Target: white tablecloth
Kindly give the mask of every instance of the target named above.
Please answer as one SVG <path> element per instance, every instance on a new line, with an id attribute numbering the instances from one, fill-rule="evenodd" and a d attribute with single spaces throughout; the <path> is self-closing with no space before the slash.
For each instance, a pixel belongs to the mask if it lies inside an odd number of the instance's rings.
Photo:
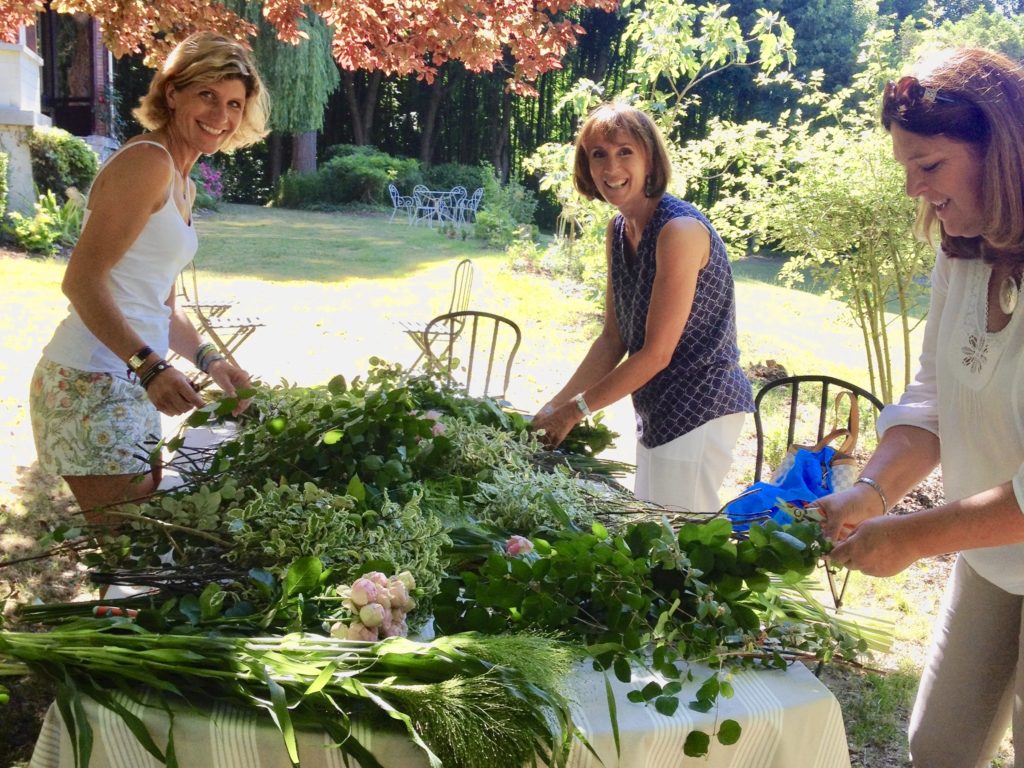
<path id="1" fill-rule="evenodd" d="M 648 680 L 639 677 L 626 686 L 614 680 L 622 754 L 616 758 L 602 675 L 585 668 L 573 677 L 576 722 L 608 768 L 677 768 L 690 765 L 702 768 L 849 768 L 850 764 L 843 722 L 837 700 L 804 666 L 798 664 L 786 671 L 747 670 L 735 674 L 733 699 L 722 699 L 719 710 L 703 714 L 689 709 L 684 703 L 692 699 L 698 683 L 688 684 L 681 697 L 681 705 L 673 717 L 665 717 L 651 708 L 626 701 L 627 691 L 642 688 Z M 280 736 L 272 724 L 252 713 L 219 705 L 209 712 L 183 709 L 175 715 L 175 748 L 181 768 L 291 768 Z M 159 763 L 144 750 L 118 716 L 87 700 L 85 708 L 94 731 L 92 768 L 158 768 Z M 75 768 L 70 741 L 55 705 L 47 715 L 29 768 Z M 405 738 L 389 733 L 370 733 L 363 728 L 356 734 L 386 768 L 418 768 L 428 765 L 421 752 Z M 744 729 L 737 744 L 723 748 L 714 738 L 708 759 L 685 758 L 682 744 L 690 729 L 713 730 L 716 719 L 734 718 Z M 304 768 L 346 768 L 344 756 L 323 733 L 302 732 L 299 739 L 300 755 Z M 157 745 L 165 746 L 168 716 L 160 709 L 129 706 L 145 721 Z M 600 764 L 581 744 L 574 745 L 569 764 L 573 768 L 597 768 Z"/>

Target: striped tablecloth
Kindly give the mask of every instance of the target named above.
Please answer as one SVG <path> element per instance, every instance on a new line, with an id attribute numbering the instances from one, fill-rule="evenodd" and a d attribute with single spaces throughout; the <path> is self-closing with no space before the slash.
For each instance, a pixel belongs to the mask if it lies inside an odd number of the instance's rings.
<path id="1" fill-rule="evenodd" d="M 602 675 L 583 668 L 573 678 L 576 720 L 607 768 L 677 768 L 690 765 L 702 768 L 849 768 L 850 764 L 843 722 L 837 700 L 804 666 L 798 664 L 785 671 L 738 671 L 733 681 L 735 696 L 722 700 L 718 711 L 701 714 L 681 705 L 673 717 L 662 716 L 652 708 L 627 702 L 626 693 L 643 687 L 649 679 L 638 677 L 628 685 L 614 681 L 622 754 L 616 756 Z M 181 768 L 291 768 L 279 735 L 270 722 L 248 711 L 219 706 L 207 711 L 181 709 L 174 717 L 175 749 Z M 117 715 L 87 700 L 85 710 L 95 733 L 91 768 L 156 768 L 160 765 L 147 753 Z M 55 705 L 48 712 L 29 768 L 75 768 L 70 741 Z M 425 758 L 408 740 L 390 733 L 370 733 L 364 729 L 356 734 L 386 768 L 417 768 L 428 766 Z M 696 727 L 712 732 L 716 720 L 736 719 L 744 729 L 737 744 L 724 748 L 713 739 L 708 759 L 685 758 L 682 749 L 687 732 Z M 323 733 L 303 732 L 299 737 L 300 755 L 304 768 L 348 768 L 344 756 Z M 159 708 L 129 704 L 129 708 L 145 721 L 157 745 L 166 744 L 167 714 Z M 571 768 L 598 768 L 602 763 L 578 743 L 569 758 Z M 683 689 L 682 702 L 692 699 L 698 682 Z M 695 670 L 695 679 L 702 679 L 701 670 Z"/>

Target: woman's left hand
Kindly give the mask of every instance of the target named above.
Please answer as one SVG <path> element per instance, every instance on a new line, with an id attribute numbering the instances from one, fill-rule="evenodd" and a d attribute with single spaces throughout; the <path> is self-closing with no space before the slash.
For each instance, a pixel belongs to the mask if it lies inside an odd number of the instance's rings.
<path id="1" fill-rule="evenodd" d="M 210 365 L 209 375 L 226 396 L 231 397 L 235 396 L 237 390 L 247 388 L 251 386 L 250 376 L 246 371 L 231 364 L 225 360 L 218 360 Z M 232 411 L 232 415 L 237 417 L 249 407 L 251 400 L 245 399 L 239 401 L 238 406 Z"/>
<path id="2" fill-rule="evenodd" d="M 550 448 L 556 448 L 565 438 L 572 429 L 582 419 L 582 414 L 574 401 L 570 401 L 556 408 L 545 407 L 535 415 L 530 424 L 534 431 L 543 429 L 545 433 L 540 439 Z"/>
<path id="3" fill-rule="evenodd" d="M 828 556 L 829 562 L 878 577 L 892 576 L 904 570 L 920 557 L 903 533 L 906 528 L 906 519 L 896 516 L 877 516 L 860 523 L 846 538 L 837 544 Z"/>

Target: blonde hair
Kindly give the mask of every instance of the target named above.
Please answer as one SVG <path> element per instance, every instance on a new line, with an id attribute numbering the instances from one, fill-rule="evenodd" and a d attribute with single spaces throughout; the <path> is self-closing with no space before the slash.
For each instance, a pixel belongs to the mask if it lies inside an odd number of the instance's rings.
<path id="1" fill-rule="evenodd" d="M 212 32 L 198 32 L 189 36 L 175 47 L 151 82 L 148 92 L 133 113 L 143 127 L 153 131 L 162 128 L 170 121 L 172 113 L 165 95 L 169 84 L 179 91 L 195 84 L 208 84 L 227 79 L 237 79 L 245 85 L 246 98 L 242 119 L 237 130 L 225 143 L 222 149 L 228 151 L 253 144 L 263 139 L 268 131 L 266 125 L 269 115 L 269 99 L 264 85 L 254 65 L 250 52 L 238 42 Z"/>
<path id="2" fill-rule="evenodd" d="M 983 49 L 965 48 L 944 51 L 920 63 L 916 74 L 922 86 L 933 89 L 940 97 L 921 101 L 900 110 L 897 104 L 883 105 L 883 124 L 887 129 L 894 123 L 913 133 L 929 136 L 942 136 L 968 144 L 974 151 L 982 170 L 982 207 L 986 216 L 980 237 L 971 238 L 955 237 L 946 233 L 932 206 L 923 201 L 919 203 L 916 231 L 928 240 L 938 226 L 943 248 L 950 256 L 1024 259 L 1024 72 L 1018 63 L 998 53 Z"/>
<path id="3" fill-rule="evenodd" d="M 671 166 L 665 141 L 657 127 L 648 115 L 632 106 L 619 102 L 607 102 L 598 106 L 590 113 L 579 132 L 575 143 L 574 183 L 577 190 L 586 198 L 605 200 L 590 172 L 586 143 L 595 135 L 605 138 L 622 132 L 644 147 L 651 162 L 652 170 L 645 184 L 645 195 L 649 198 L 659 198 L 664 194 L 671 176 Z"/>

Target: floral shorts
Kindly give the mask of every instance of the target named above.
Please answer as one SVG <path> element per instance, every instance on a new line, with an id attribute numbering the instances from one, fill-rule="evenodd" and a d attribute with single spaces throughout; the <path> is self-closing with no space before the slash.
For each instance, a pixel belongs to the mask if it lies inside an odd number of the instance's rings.
<path id="1" fill-rule="evenodd" d="M 139 384 L 105 373 L 87 372 L 42 359 L 34 371 L 30 389 L 30 412 L 39 465 L 45 471 L 63 476 L 141 474 L 151 471 L 148 455 L 159 439 L 161 430 L 159 414 Z"/>

